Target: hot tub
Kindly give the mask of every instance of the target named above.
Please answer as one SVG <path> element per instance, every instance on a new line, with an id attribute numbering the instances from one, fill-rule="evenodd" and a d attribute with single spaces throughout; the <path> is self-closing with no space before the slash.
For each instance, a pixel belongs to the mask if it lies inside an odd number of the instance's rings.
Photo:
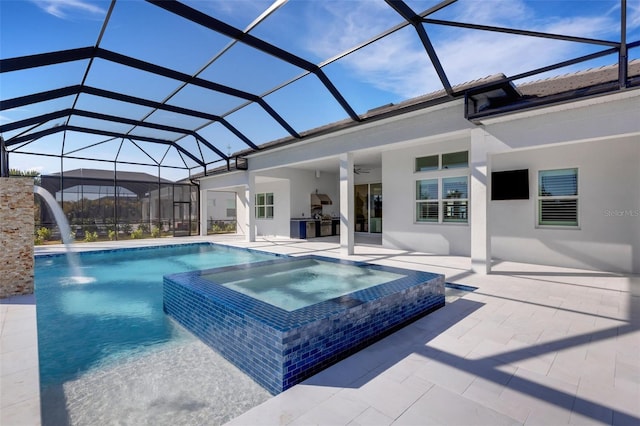
<path id="1" fill-rule="evenodd" d="M 250 376 L 272 394 L 277 394 L 420 317 L 444 305 L 444 275 L 314 256 L 281 257 L 263 262 L 164 276 L 163 298 L 165 312 Z"/>

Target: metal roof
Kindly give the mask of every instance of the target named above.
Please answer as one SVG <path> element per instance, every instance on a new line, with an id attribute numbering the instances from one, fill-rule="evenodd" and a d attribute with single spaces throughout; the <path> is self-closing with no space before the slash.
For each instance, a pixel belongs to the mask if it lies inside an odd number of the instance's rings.
<path id="1" fill-rule="evenodd" d="M 494 2 L 411 0 L 307 2 L 289 1 L 242 3 L 243 14 L 238 2 L 151 0 L 140 2 L 98 0 L 91 6 L 103 11 L 102 17 L 38 29 L 42 51 L 31 52 L 21 40 L 4 40 L 0 61 L 1 113 L 0 131 L 10 158 L 25 154 L 59 158 L 64 167 L 78 168 L 78 161 L 95 161 L 136 168 L 183 169 L 188 176 L 234 165 L 234 155 L 260 150 L 284 139 L 289 143 L 346 125 L 353 125 L 433 103 L 462 98 L 471 90 L 499 82 L 546 96 L 564 88 L 591 85 L 582 70 L 609 64 L 613 83 L 606 91 L 624 90 L 637 82 L 634 58 L 640 56 L 640 28 L 627 28 L 627 2 L 621 0 L 614 13 L 609 2 L 602 2 L 602 12 L 616 20 L 615 36 L 588 37 L 569 24 L 565 27 L 539 26 L 496 9 Z M 34 16 L 12 10 L 17 2 L 2 2 L 2 28 L 28 27 Z M 479 65 L 484 54 L 513 59 L 509 70 Z M 527 51 L 511 40 L 529 40 L 540 51 Z M 63 47 L 46 38 L 48 34 L 65 34 Z M 572 83 L 553 77 L 563 73 L 569 75 Z M 395 78 L 407 87 L 392 87 Z M 32 14 L 43 12 L 33 5 Z M 364 62 L 373 69 L 362 70 Z M 263 9 L 249 9 L 258 3 Z M 531 8 L 543 2 L 531 2 Z"/>

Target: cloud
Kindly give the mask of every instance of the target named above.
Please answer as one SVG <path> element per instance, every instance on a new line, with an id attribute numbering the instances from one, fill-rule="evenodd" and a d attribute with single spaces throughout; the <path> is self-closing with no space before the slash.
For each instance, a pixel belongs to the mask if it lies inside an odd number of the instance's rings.
<path id="1" fill-rule="evenodd" d="M 427 31 L 452 85 L 458 84 L 501 72 L 507 75 L 513 75 L 589 53 L 599 49 L 583 44 L 532 37 L 438 27 L 429 24 Z M 346 71 L 356 79 L 367 82 L 375 87 L 408 98 L 443 88 L 414 29 L 407 27 L 384 40 L 340 60 Z M 618 26 L 618 13 L 594 14 L 585 11 L 582 15 L 544 16 L 541 11 L 530 8 L 526 2 L 518 0 L 498 0 L 489 2 L 467 2 L 450 12 L 446 19 L 498 26 L 524 28 L 529 30 L 586 37 L 615 37 L 615 30 Z M 363 40 L 360 32 L 375 30 L 376 35 L 391 26 L 382 18 L 390 15 L 382 13 L 369 2 L 323 2 L 332 19 L 322 20 L 323 30 L 311 32 L 308 48 L 322 57 L 326 58 L 344 50 Z M 340 3 L 349 7 L 337 8 Z M 318 40 L 318 34 L 324 35 Z"/>
<path id="2" fill-rule="evenodd" d="M 106 13 L 105 10 L 97 5 L 85 0 L 31 0 L 46 12 L 56 17 L 63 19 L 68 18 L 70 12 L 82 12 L 94 15 L 102 15 Z"/>

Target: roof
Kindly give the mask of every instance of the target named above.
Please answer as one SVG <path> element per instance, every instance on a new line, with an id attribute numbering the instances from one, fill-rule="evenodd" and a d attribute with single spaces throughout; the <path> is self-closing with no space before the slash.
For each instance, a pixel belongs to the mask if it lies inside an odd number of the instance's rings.
<path id="1" fill-rule="evenodd" d="M 555 95 L 567 94 L 574 95 L 576 90 L 618 83 L 618 64 L 613 64 L 596 68 L 551 77 L 539 80 L 525 82 L 515 87 L 524 98 L 535 98 L 542 101 L 546 97 L 553 99 Z M 442 89 L 395 104 L 388 104 L 370 111 L 362 117 L 370 121 L 404 113 L 408 111 L 425 108 L 437 104 L 450 102 L 465 96 L 451 97 Z M 496 74 L 483 78 L 463 83 L 452 87 L 455 93 L 464 94 L 470 89 L 486 87 L 499 82 L 509 81 L 508 77 L 503 74 Z M 301 133 L 303 137 L 311 137 L 333 132 L 362 124 L 347 120 L 343 120 Z M 260 145 L 261 149 L 273 148 L 297 142 L 295 138 L 288 137 Z M 629 61 L 628 74 L 630 81 L 640 77 L 640 60 Z M 255 151 L 245 150 L 235 154 L 240 155 L 247 155 Z M 538 101 L 535 106 L 541 105 Z M 519 108 L 525 107 L 519 104 Z M 224 171 L 224 168 L 218 170 Z"/>
<path id="2" fill-rule="evenodd" d="M 517 86 L 523 95 L 541 97 L 553 95 L 585 88 L 592 87 L 607 83 L 612 83 L 617 82 L 619 77 L 617 63 L 612 65 L 604 66 L 573 72 L 538 80 L 527 82 Z M 640 60 L 636 59 L 628 62 L 628 77 L 632 80 L 636 77 L 640 77 Z"/>
<path id="3" fill-rule="evenodd" d="M 94 169 L 88 169 L 80 168 L 62 172 L 65 179 L 66 178 L 98 179 L 102 180 L 113 181 L 114 179 L 114 170 Z M 119 170 L 115 172 L 115 179 L 123 181 L 145 182 L 158 183 L 173 183 L 173 181 L 141 172 L 132 172 Z M 52 173 L 51 176 L 60 176 L 62 173 Z"/>
<path id="4" fill-rule="evenodd" d="M 68 20 L 52 17 L 47 21 L 35 2 L 6 2 L 2 7 L 0 129 L 10 161 L 24 154 L 45 158 L 99 162 L 117 169 L 150 166 L 159 168 L 163 175 L 177 170 L 191 175 L 218 168 L 232 167 L 234 155 L 253 152 L 440 103 L 464 98 L 470 89 L 505 81 L 518 87 L 524 97 L 545 97 L 562 90 L 570 92 L 594 82 L 592 71 L 581 71 L 617 61 L 619 67 L 629 68 L 629 75 L 605 90 L 624 90 L 637 83 L 637 58 L 640 53 L 640 27 L 620 23 L 625 13 L 612 14 L 610 6 L 591 1 L 588 6 L 596 16 L 606 15 L 609 19 L 601 31 L 550 24 L 576 21 L 584 8 L 572 8 L 566 20 L 542 10 L 542 2 L 530 2 L 527 7 L 540 21 L 520 19 L 508 1 L 499 14 L 490 3 L 448 0 L 437 2 L 405 0 L 330 2 L 252 2 L 241 9 L 231 2 L 95 0 L 87 10 L 98 11 L 88 19 Z M 522 84 L 543 75 L 552 75 L 545 80 Z M 62 15 L 64 11 L 48 8 L 46 13 Z M 520 101 L 513 108 L 525 108 L 531 105 Z M 607 79 L 616 73 L 606 67 Z M 614 28 L 628 28 L 624 36 Z M 531 55 L 533 47 L 545 55 Z M 28 29 L 38 24 L 37 34 Z"/>

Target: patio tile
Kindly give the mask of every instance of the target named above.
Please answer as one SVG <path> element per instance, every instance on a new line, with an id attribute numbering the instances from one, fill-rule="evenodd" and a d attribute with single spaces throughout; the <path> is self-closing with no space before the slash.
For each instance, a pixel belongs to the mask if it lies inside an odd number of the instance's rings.
<path id="1" fill-rule="evenodd" d="M 32 347 L 37 349 L 37 332 L 34 326 L 25 321 L 21 321 L 18 327 L 15 326 L 14 321 L 9 321 L 8 323 L 6 332 L 2 336 L 2 340 L 0 343 L 0 353 L 16 351 L 30 348 Z"/>
<path id="2" fill-rule="evenodd" d="M 227 425 L 284 425 L 289 424 L 297 418 L 318 406 L 340 390 L 339 388 L 316 386 L 310 386 L 301 384 L 291 388 L 275 397 L 269 400 L 227 423 Z"/>
<path id="3" fill-rule="evenodd" d="M 414 373 L 416 376 L 450 391 L 457 394 L 462 394 L 475 379 L 475 376 L 453 365 L 435 362 L 426 365 Z"/>
<path id="4" fill-rule="evenodd" d="M 39 384 L 39 374 L 38 369 L 26 369 L 2 375 L 2 391 L 0 391 L 0 406 L 3 411 L 6 407 L 26 401 L 38 396 Z"/>
<path id="5" fill-rule="evenodd" d="M 577 386 L 521 368 L 518 368 L 500 396 L 501 400 L 508 404 L 528 408 L 530 412 L 525 424 L 565 424 L 569 422 L 571 410 L 574 404 Z"/>
<path id="6" fill-rule="evenodd" d="M 621 421 L 626 418 L 635 419 L 636 424 L 640 424 L 640 392 L 637 387 L 624 387 L 618 388 L 599 383 L 595 381 L 581 380 L 577 390 L 576 396 L 581 399 L 594 402 L 610 408 L 613 412 L 614 417 L 618 416 Z"/>
<path id="7" fill-rule="evenodd" d="M 498 412 L 514 419 L 524 424 L 531 411 L 527 407 L 515 404 L 507 403 L 499 397 L 505 387 L 504 385 L 484 378 L 478 377 L 467 389 L 463 394 L 463 396 L 482 405 L 492 409 Z M 511 377 L 507 375 L 505 377 Z"/>
<path id="8" fill-rule="evenodd" d="M 613 410 L 610 408 L 599 404 L 595 404 L 590 401 L 579 398 L 577 398 L 574 405 L 570 418 L 570 423 L 577 425 L 588 425 L 613 424 Z"/>
<path id="9" fill-rule="evenodd" d="M 375 408 L 382 413 L 387 416 L 394 419 L 400 415 L 420 397 L 428 390 L 415 386 L 410 386 L 409 383 L 399 383 L 387 378 L 385 374 L 381 374 L 356 389 L 345 389 L 341 391 L 341 395 L 346 395 L 355 400 L 359 400 Z"/>
<path id="10" fill-rule="evenodd" d="M 372 407 L 370 407 L 367 409 L 348 424 L 350 426 L 372 426 L 370 425 L 384 426 L 391 425 L 394 420 Z"/>
<path id="11" fill-rule="evenodd" d="M 37 396 L 34 397 L 9 406 L 3 407 L 0 411 L 0 425 L 21 426 L 38 426 L 41 424 L 40 415 L 40 398 Z"/>
<path id="12" fill-rule="evenodd" d="M 358 399 L 354 398 L 348 393 L 342 391 L 332 396 L 322 403 L 312 408 L 290 423 L 292 425 L 308 425 L 312 424 L 321 425 L 346 425 L 353 421 L 364 413 L 370 406 L 366 403 Z"/>
<path id="13" fill-rule="evenodd" d="M 439 386 L 434 386 L 392 424 L 397 425 L 421 425 L 425 424 L 452 425 L 511 425 L 522 424 L 519 421 L 457 394 L 449 391 Z"/>
<path id="14" fill-rule="evenodd" d="M 5 376 L 19 371 L 31 369 L 38 370 L 38 358 L 37 349 L 31 351 L 19 350 L 8 352 L 4 352 L 0 353 L 0 375 L 4 377 Z"/>

